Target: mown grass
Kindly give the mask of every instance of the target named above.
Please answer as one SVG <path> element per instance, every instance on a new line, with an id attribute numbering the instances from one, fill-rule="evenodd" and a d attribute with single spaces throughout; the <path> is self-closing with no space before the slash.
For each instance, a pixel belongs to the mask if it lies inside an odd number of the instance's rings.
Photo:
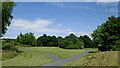
<path id="1" fill-rule="evenodd" d="M 67 62 L 69 63 L 64 64 L 64 66 L 118 66 L 118 52 L 116 51 L 112 51 L 100 52 L 96 49 L 93 50 L 88 53 L 88 54 L 81 58 L 79 58 L 73 61 Z"/>
<path id="2" fill-rule="evenodd" d="M 42 53 L 28 52 L 23 52 L 17 55 L 17 56 L 12 59 L 7 59 L 9 60 L 2 61 L 2 65 L 5 66 L 38 66 L 49 63 L 55 61 L 51 59 L 44 54 Z"/>
<path id="3" fill-rule="evenodd" d="M 57 47 L 21 47 L 23 48 L 18 48 L 20 49 L 33 51 L 40 52 L 50 53 L 53 54 L 58 57 L 62 58 L 66 58 L 74 56 L 81 53 L 82 52 L 88 49 L 64 49 Z"/>

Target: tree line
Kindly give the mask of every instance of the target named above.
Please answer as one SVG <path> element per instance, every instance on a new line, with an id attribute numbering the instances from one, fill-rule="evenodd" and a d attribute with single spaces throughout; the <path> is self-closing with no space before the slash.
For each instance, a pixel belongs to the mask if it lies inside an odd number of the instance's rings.
<path id="1" fill-rule="evenodd" d="M 96 47 L 94 46 L 93 45 L 93 41 L 86 35 L 78 37 L 73 34 L 69 34 L 71 35 L 64 37 L 66 38 L 62 38 L 60 35 L 59 37 L 53 36 L 47 36 L 45 33 L 44 35 L 39 37 L 36 39 L 33 33 L 29 32 L 31 33 L 22 34 L 21 32 L 20 35 L 16 38 L 16 42 L 20 43 L 18 44 L 29 45 L 35 46 L 48 47 L 58 47 L 68 49 L 78 49 L 87 48 Z"/>

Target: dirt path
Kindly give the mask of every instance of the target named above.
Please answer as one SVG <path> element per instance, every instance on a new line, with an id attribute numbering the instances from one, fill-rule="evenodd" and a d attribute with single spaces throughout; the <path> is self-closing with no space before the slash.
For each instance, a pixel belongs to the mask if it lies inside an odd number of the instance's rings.
<path id="1" fill-rule="evenodd" d="M 21 51 L 34 52 L 39 53 L 43 53 L 47 55 L 48 57 L 56 61 L 48 64 L 41 65 L 44 66 L 61 66 L 66 63 L 70 61 L 74 60 L 78 58 L 80 58 L 87 54 L 88 52 L 92 50 L 92 48 L 90 49 L 85 51 L 75 56 L 68 58 L 61 58 L 55 56 L 55 55 L 48 53 L 41 52 L 31 51 L 18 49 Z"/>

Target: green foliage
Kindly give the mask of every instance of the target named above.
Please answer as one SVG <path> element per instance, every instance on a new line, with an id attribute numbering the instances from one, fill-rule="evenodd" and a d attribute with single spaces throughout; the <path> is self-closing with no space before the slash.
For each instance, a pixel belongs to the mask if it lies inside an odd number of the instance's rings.
<path id="1" fill-rule="evenodd" d="M 12 14 L 13 8 L 16 4 L 13 2 L 2 2 L 2 33 L 0 33 L 1 36 L 5 34 L 8 26 L 10 26 L 11 22 L 11 21 L 13 18 Z M 0 16 L 1 18 L 1 14 Z"/>
<path id="2" fill-rule="evenodd" d="M 98 50 L 105 51 L 110 51 L 119 50 L 120 48 L 120 17 L 117 18 L 113 16 L 112 16 L 107 19 L 109 20 L 105 22 L 107 23 L 103 23 L 100 27 L 99 25 L 95 31 L 92 31 L 94 32 L 90 35 L 92 36 L 94 41 L 98 41 L 97 44 L 101 44 L 101 46 L 97 47 L 100 49 Z"/>
<path id="3" fill-rule="evenodd" d="M 57 47 L 58 45 L 58 39 L 54 36 L 47 36 L 45 33 L 44 35 L 38 38 L 37 41 L 37 46 L 44 46 L 53 47 L 53 46 Z"/>
<path id="4" fill-rule="evenodd" d="M 10 44 L 8 43 L 4 44 L 2 46 L 3 51 L 4 50 L 10 50 L 10 46 L 9 48 Z"/>
<path id="5" fill-rule="evenodd" d="M 16 51 L 17 53 L 18 49 L 15 47 L 14 43 L 10 42 L 12 43 L 2 43 L 2 49 L 6 51 L 9 50 Z"/>
<path id="6" fill-rule="evenodd" d="M 86 35 L 83 36 L 80 36 L 79 38 L 81 41 L 82 39 L 85 45 L 83 46 L 86 48 L 91 48 L 96 46 L 93 46 L 93 41 Z"/>
<path id="7" fill-rule="evenodd" d="M 70 34 L 70 35 L 65 37 L 63 40 L 62 42 L 61 40 L 61 43 L 59 47 L 67 49 L 80 49 L 84 48 L 84 42 L 83 44 L 82 40 L 78 39 L 79 38 L 74 35 L 75 34 Z"/>
<path id="8" fill-rule="evenodd" d="M 38 46 L 45 47 L 58 47 L 59 45 L 60 48 L 75 49 L 83 49 L 85 44 L 84 43 L 82 39 L 80 39 L 73 34 L 69 34 L 71 35 L 65 37 L 65 38 L 60 37 L 60 35 L 57 39 L 56 36 L 48 36 L 45 34 L 42 36 L 38 37 L 38 39 L 36 40 L 33 34 L 34 33 L 28 33 L 24 34 L 20 33 L 20 34 L 16 39 L 14 42 L 14 45 L 19 45 L 17 44 L 26 45 Z M 91 43 L 91 39 L 87 36 L 88 40 L 89 38 Z"/>
<path id="9" fill-rule="evenodd" d="M 63 41 L 63 38 L 59 36 L 57 39 L 58 41 L 58 46 L 61 46 L 61 42 Z"/>
<path id="10" fill-rule="evenodd" d="M 81 49 L 83 49 L 85 44 L 81 41 L 83 40 L 80 40 L 76 42 L 78 43 L 74 44 L 79 47 Z"/>
<path id="11" fill-rule="evenodd" d="M 21 32 L 20 35 L 16 38 L 16 42 L 21 44 L 24 45 L 29 45 L 36 46 L 36 39 L 33 33 L 29 32 L 31 33 L 22 34 Z"/>
<path id="12" fill-rule="evenodd" d="M 79 49 L 79 46 L 75 45 L 69 45 L 64 48 L 68 49 Z"/>
<path id="13" fill-rule="evenodd" d="M 15 41 L 15 39 L 4 38 L 1 40 L 3 40 L 7 43 L 9 43 L 13 41 Z"/>

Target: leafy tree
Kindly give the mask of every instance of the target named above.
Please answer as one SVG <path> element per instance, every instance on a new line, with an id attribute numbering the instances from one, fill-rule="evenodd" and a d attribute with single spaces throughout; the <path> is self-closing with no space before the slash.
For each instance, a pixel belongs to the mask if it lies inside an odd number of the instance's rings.
<path id="1" fill-rule="evenodd" d="M 58 45 L 58 41 L 56 37 L 54 36 L 48 36 L 45 34 L 42 36 L 38 37 L 37 41 L 37 45 L 40 46 L 46 46 L 53 47 L 53 46 L 57 47 Z"/>
<path id="2" fill-rule="evenodd" d="M 57 47 L 58 45 L 58 41 L 56 37 L 54 36 L 52 36 L 49 42 L 52 42 L 54 44 L 50 46 L 54 46 Z"/>
<path id="3" fill-rule="evenodd" d="M 25 45 L 29 45 L 36 46 L 36 39 L 33 33 L 29 32 L 31 33 L 22 34 L 21 32 L 20 34 L 16 39 L 17 42 L 22 44 Z"/>
<path id="4" fill-rule="evenodd" d="M 1 2 L 0 4 L 2 4 L 2 18 L 0 14 L 0 16 L 2 19 L 2 33 L 0 33 L 1 36 L 3 36 L 6 32 L 8 26 L 10 26 L 11 22 L 11 21 L 13 18 L 12 14 L 13 10 L 13 7 L 17 5 L 13 2 Z"/>
<path id="5" fill-rule="evenodd" d="M 93 47 L 93 43 L 91 39 L 86 35 L 82 36 L 80 36 L 79 39 L 83 40 L 84 44 L 85 49 L 86 48 L 90 48 Z"/>
<path id="6" fill-rule="evenodd" d="M 80 40 L 78 41 L 77 42 L 75 45 L 76 45 L 81 49 L 83 49 L 85 44 L 84 43 L 82 40 Z"/>
<path id="7" fill-rule="evenodd" d="M 120 17 L 115 18 L 117 17 L 114 16 L 112 16 L 107 19 L 109 20 L 105 22 L 107 23 L 103 23 L 100 27 L 99 25 L 95 31 L 92 31 L 94 32 L 90 35 L 93 37 L 94 41 L 99 41 L 97 42 L 99 45 L 99 50 L 104 51 L 110 51 L 119 50 L 120 48 Z"/>
<path id="8" fill-rule="evenodd" d="M 58 46 L 61 46 L 61 41 L 62 43 L 63 39 L 60 35 L 57 39 L 58 43 Z"/>
<path id="9" fill-rule="evenodd" d="M 77 38 L 74 34 L 70 34 L 70 35 L 65 37 L 63 41 L 62 41 L 60 46 L 61 48 L 72 49 L 80 49 L 84 48 L 84 44 L 81 39 L 80 41 L 78 38 L 78 36 Z"/>

